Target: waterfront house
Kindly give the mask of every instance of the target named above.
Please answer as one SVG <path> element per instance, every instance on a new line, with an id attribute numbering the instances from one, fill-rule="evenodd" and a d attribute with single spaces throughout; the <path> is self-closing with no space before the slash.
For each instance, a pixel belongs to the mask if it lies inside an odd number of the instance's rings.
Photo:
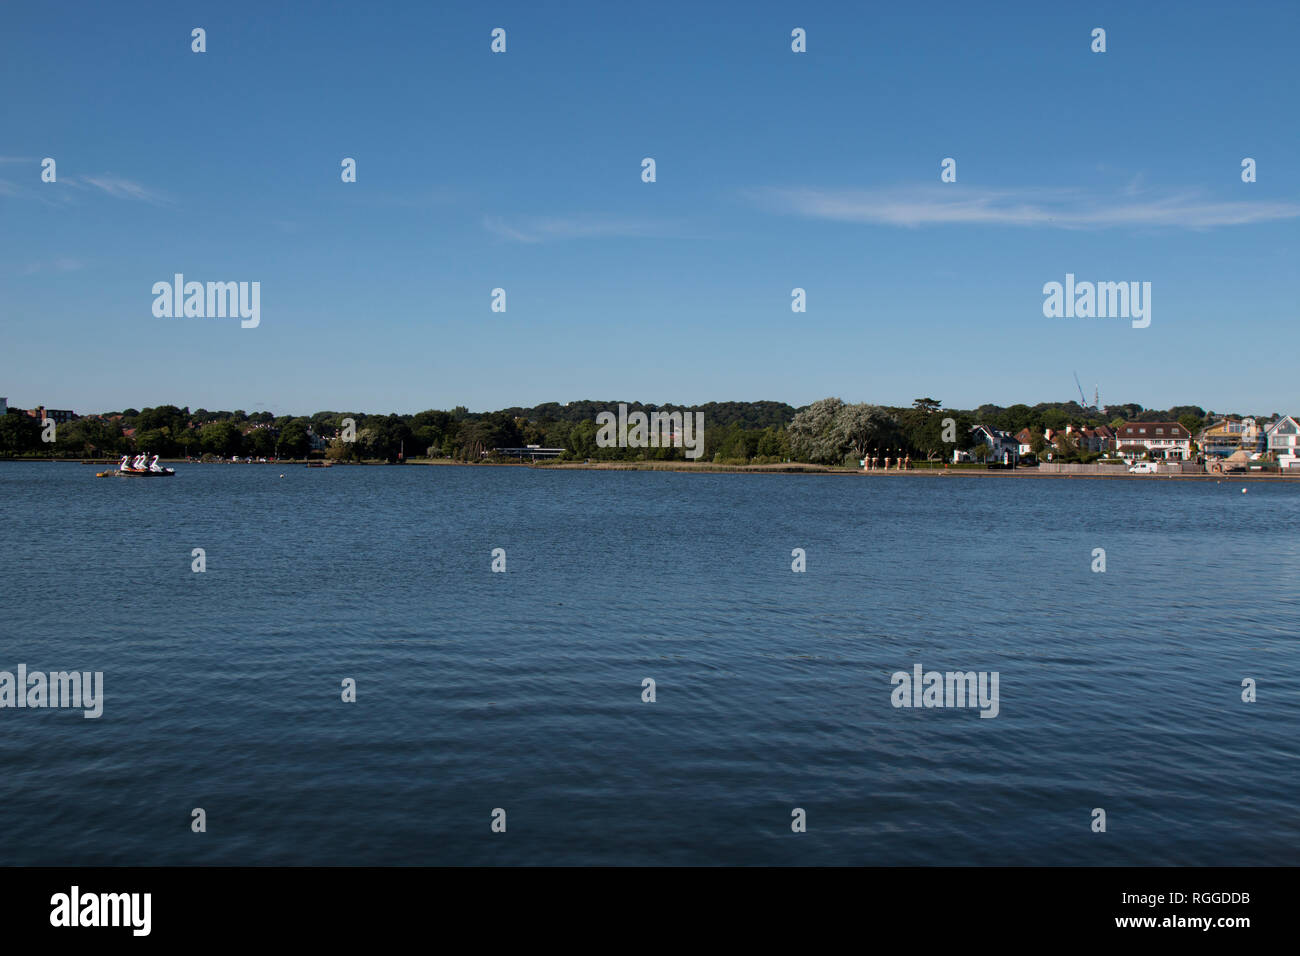
<path id="1" fill-rule="evenodd" d="M 1203 454 L 1214 457 L 1228 456 L 1239 450 L 1249 453 L 1264 451 L 1265 429 L 1261 428 L 1254 418 L 1233 419 L 1223 418 L 1202 430 L 1197 437 L 1198 444 Z"/>
<path id="2" fill-rule="evenodd" d="M 1275 455 L 1282 468 L 1296 467 L 1298 456 L 1300 456 L 1300 426 L 1294 418 L 1288 415 L 1283 417 L 1268 427 L 1266 431 L 1267 451 Z"/>
<path id="3" fill-rule="evenodd" d="M 1067 426 L 1066 432 L 1081 451 L 1104 453 L 1112 450 L 1114 442 L 1114 433 L 1106 424 L 1095 427 L 1089 426 L 1072 426 Z"/>
<path id="4" fill-rule="evenodd" d="M 1136 457 L 1144 447 L 1152 458 L 1171 460 L 1187 460 L 1191 457 L 1190 446 L 1192 437 L 1189 431 L 1178 422 L 1134 422 L 1121 425 L 1116 434 L 1116 445 L 1121 456 L 1127 458 Z"/>
<path id="5" fill-rule="evenodd" d="M 1049 428 L 1044 431 L 1044 440 L 1048 449 L 1054 452 L 1060 452 L 1062 440 L 1083 452 L 1109 452 L 1114 446 L 1114 432 L 1107 426 L 1077 426 L 1070 423 L 1063 431 Z"/>
<path id="6" fill-rule="evenodd" d="M 984 425 L 976 425 L 972 430 L 972 437 L 975 444 L 983 444 L 987 446 L 990 452 L 989 457 L 993 460 L 1011 464 L 1015 464 L 1020 456 L 1018 439 L 1009 432 Z"/>
<path id="7" fill-rule="evenodd" d="M 1018 444 L 1018 454 L 1022 457 L 1029 455 L 1032 451 L 1033 434 L 1029 428 L 1024 428 L 1014 436 Z"/>

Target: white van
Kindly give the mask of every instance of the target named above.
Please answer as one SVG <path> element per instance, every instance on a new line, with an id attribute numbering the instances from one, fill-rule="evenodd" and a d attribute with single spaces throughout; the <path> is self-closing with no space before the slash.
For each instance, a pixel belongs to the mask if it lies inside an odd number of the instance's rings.
<path id="1" fill-rule="evenodd" d="M 1137 461 L 1128 470 L 1130 474 L 1157 474 L 1158 463 L 1153 461 Z"/>

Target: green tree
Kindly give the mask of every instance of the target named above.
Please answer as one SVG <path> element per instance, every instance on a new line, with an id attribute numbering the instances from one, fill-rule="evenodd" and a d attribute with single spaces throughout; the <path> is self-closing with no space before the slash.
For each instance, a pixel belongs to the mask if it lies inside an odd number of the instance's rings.
<path id="1" fill-rule="evenodd" d="M 282 427 L 279 434 L 275 453 L 277 457 L 294 459 L 305 458 L 310 450 L 310 439 L 307 433 L 307 425 L 301 419 L 293 419 Z M 358 432 L 358 441 L 360 441 L 360 432 Z"/>
<path id="2" fill-rule="evenodd" d="M 833 433 L 836 416 L 845 403 L 841 399 L 832 397 L 817 401 L 795 414 L 787 431 L 793 458 L 797 460 L 818 463 L 839 463 L 843 456 L 839 436 Z"/>
<path id="3" fill-rule="evenodd" d="M 137 430 L 135 438 L 135 446 L 138 452 L 148 454 L 156 454 L 162 457 L 171 457 L 175 455 L 175 444 L 172 440 L 166 428 L 156 428 L 151 430 L 141 431 Z"/>
<path id="4" fill-rule="evenodd" d="M 571 441 L 570 437 L 574 427 L 565 421 L 553 421 L 548 423 L 544 433 L 543 444 L 547 447 L 567 448 Z"/>
<path id="5" fill-rule="evenodd" d="M 1078 462 L 1080 458 L 1080 448 L 1074 434 L 1062 432 L 1057 438 L 1057 452 L 1054 456 L 1054 460 L 1065 462 Z"/>
<path id="6" fill-rule="evenodd" d="M 747 462 L 756 455 L 760 435 L 757 431 L 747 430 L 738 422 L 734 422 L 724 430 L 717 450 L 714 455 L 715 460 Z"/>
<path id="7" fill-rule="evenodd" d="M 879 406 L 861 403 L 841 406 L 836 412 L 831 432 L 836 443 L 839 459 L 850 453 L 855 460 L 865 458 L 869 450 L 888 445 L 898 445 L 900 441 L 898 422 L 889 412 Z"/>
<path id="8" fill-rule="evenodd" d="M 228 420 L 220 420 L 204 426 L 199 430 L 200 446 L 203 452 L 224 457 L 238 455 L 242 450 L 243 437 L 237 425 Z"/>
<path id="9" fill-rule="evenodd" d="M 56 454 L 68 457 L 95 457 L 116 455 L 126 450 L 126 444 L 119 429 L 95 417 L 85 417 L 56 427 Z"/>
<path id="10" fill-rule="evenodd" d="M 182 409 L 172 404 L 143 409 L 133 420 L 137 433 L 149 431 L 164 431 L 170 436 L 175 436 L 188 429 L 189 417 L 188 408 Z"/>
<path id="11" fill-rule="evenodd" d="M 595 457 L 597 449 L 596 438 L 598 428 L 593 419 L 579 422 L 573 426 L 569 433 L 566 458 L 577 460 L 585 460 Z"/>
<path id="12" fill-rule="evenodd" d="M 1014 434 L 1031 425 L 1036 424 L 1035 420 L 1037 416 L 1029 406 L 1022 404 L 1014 404 L 1006 409 L 1000 418 L 1000 427 Z"/>
<path id="13" fill-rule="evenodd" d="M 1063 431 L 1070 422 L 1070 418 L 1067 413 L 1057 408 L 1044 409 L 1040 417 L 1041 425 L 1044 429 L 1051 429 L 1055 431 Z"/>
<path id="14" fill-rule="evenodd" d="M 275 430 L 267 427 L 252 429 L 246 436 L 246 447 L 250 455 L 258 457 L 273 457 L 275 453 L 278 437 Z"/>
<path id="15" fill-rule="evenodd" d="M 786 459 L 791 455 L 786 430 L 768 425 L 759 435 L 754 454 L 759 458 L 781 461 Z"/>
<path id="16" fill-rule="evenodd" d="M 949 449 L 966 447 L 972 444 L 969 419 L 962 413 L 935 411 L 928 412 L 913 408 L 903 412 L 901 418 L 903 445 L 912 456 L 925 456 L 927 460 L 950 457 Z M 946 419 L 952 419 L 953 426 L 951 430 L 944 424 Z"/>

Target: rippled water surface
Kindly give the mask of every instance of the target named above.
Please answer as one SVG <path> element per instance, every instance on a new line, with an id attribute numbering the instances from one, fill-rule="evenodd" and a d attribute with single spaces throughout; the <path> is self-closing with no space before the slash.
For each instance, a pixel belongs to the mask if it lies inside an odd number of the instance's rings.
<path id="1" fill-rule="evenodd" d="M 1032 480 L 1014 477 L 764 476 L 439 467 L 178 466 L 173 480 L 95 479 L 93 465 L 0 462 L 0 670 L 103 670 L 106 702 L 98 721 L 69 710 L 0 709 L 0 864 L 1235 864 L 1300 862 L 1300 653 L 1300 486 L 1205 482 Z M 999 671 L 1000 715 L 982 720 L 975 709 L 894 709 L 890 674 L 924 669 Z M 792 548 L 807 549 L 807 573 L 791 573 Z M 207 833 L 190 832 L 193 807 L 207 810 Z M 790 832 L 793 807 L 807 810 L 807 833 Z M 507 810 L 507 833 L 490 832 L 492 809 Z M 1090 831 L 1094 807 L 1107 810 L 1107 833 Z M 489 572 L 496 547 L 507 550 L 507 573 Z M 1241 702 L 1243 678 L 1258 682 L 1258 702 Z M 357 680 L 357 702 L 341 702 L 341 680 Z M 206 550 L 207 572 L 191 572 L 192 548 Z M 641 702 L 644 677 L 657 681 L 657 701 Z M 1090 571 L 1096 547 L 1106 549 L 1106 573 Z"/>

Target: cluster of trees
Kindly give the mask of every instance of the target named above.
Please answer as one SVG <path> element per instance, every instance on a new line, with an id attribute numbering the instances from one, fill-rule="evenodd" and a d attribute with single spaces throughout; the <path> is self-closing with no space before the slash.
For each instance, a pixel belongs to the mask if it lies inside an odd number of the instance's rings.
<path id="1" fill-rule="evenodd" d="M 35 418 L 19 413 L 0 416 L 0 454 L 74 458 L 111 457 L 144 451 L 167 458 L 212 456 L 226 458 L 234 456 L 302 458 L 312 453 L 313 437 L 326 442 L 323 455 L 334 460 L 397 460 L 401 457 L 444 457 L 477 462 L 498 447 L 522 447 L 530 444 L 568 449 L 567 458 L 600 459 L 683 458 L 684 449 L 597 448 L 596 414 L 617 407 L 618 403 L 589 401 L 473 413 L 461 405 L 449 411 L 428 410 L 412 415 L 369 415 L 357 412 L 322 411 L 309 416 L 274 416 L 271 412 L 213 411 L 168 405 L 91 415 L 57 426 L 54 443 L 43 442 L 41 425 Z M 783 426 L 796 413 L 793 407 L 779 403 L 712 403 L 689 410 L 705 412 L 705 454 L 709 458 L 783 460 L 789 457 Z M 685 407 L 627 403 L 629 411 L 681 410 Z"/>
<path id="2" fill-rule="evenodd" d="M 935 460 L 945 457 L 951 447 L 965 448 L 971 445 L 971 429 L 975 423 L 967 413 L 942 409 L 940 401 L 929 398 L 917 398 L 910 409 L 868 404 L 847 404 L 838 398 L 827 398 L 815 402 L 795 415 L 788 429 L 789 443 L 794 459 L 815 463 L 856 465 L 859 460 L 875 456 L 886 457 L 909 456 L 920 459 Z"/>
<path id="3" fill-rule="evenodd" d="M 213 411 L 168 405 L 88 416 L 57 426 L 54 443 L 43 442 L 41 422 L 21 412 L 0 416 L 0 454 L 69 457 L 110 457 L 143 451 L 165 457 L 234 456 L 302 458 L 326 440 L 325 456 L 339 460 L 396 460 L 403 457 L 445 457 L 477 462 L 496 448 L 535 445 L 566 448 L 566 458 L 604 460 L 683 459 L 683 448 L 598 448 L 596 414 L 618 408 L 618 401 L 582 401 L 472 414 L 465 406 L 408 415 L 321 411 L 309 416 L 276 416 L 269 412 Z M 691 406 L 626 403 L 629 411 L 704 412 L 704 461 L 771 462 L 791 460 L 829 464 L 855 463 L 868 455 L 910 455 L 915 461 L 947 458 L 954 447 L 978 452 L 970 431 L 978 423 L 1015 433 L 1029 428 L 1040 452 L 1046 429 L 1064 430 L 1067 424 L 1118 425 L 1125 421 L 1178 421 L 1194 433 L 1219 416 L 1193 405 L 1150 411 L 1138 405 L 1109 406 L 1104 412 L 1072 402 L 1009 406 L 983 405 L 973 410 L 943 409 L 939 400 L 918 397 L 909 408 L 846 402 L 830 397 L 799 409 L 779 402 L 728 402 Z M 1066 443 L 1054 456 L 1059 460 L 1086 460 L 1090 455 Z"/>
<path id="4" fill-rule="evenodd" d="M 798 409 L 785 403 L 760 401 L 756 402 L 713 402 L 688 407 L 690 411 L 703 413 L 707 427 L 739 425 L 748 430 L 760 430 L 767 427 L 785 427 Z M 530 421 L 566 422 L 570 424 L 593 421 L 600 412 L 616 409 L 621 402 L 584 400 L 565 403 L 547 403 L 529 408 L 515 407 L 502 410 L 501 414 Z M 636 402 L 624 402 L 629 412 L 686 411 L 688 406 L 667 404 L 659 405 Z"/>
<path id="5" fill-rule="evenodd" d="M 276 418 L 269 413 L 212 412 L 167 406 L 85 416 L 54 427 L 54 442 L 47 442 L 40 422 L 26 414 L 12 413 L 0 417 L 0 453 L 14 455 L 30 454 L 71 458 L 108 457 L 143 452 L 168 457 L 183 457 L 251 455 L 257 457 L 305 457 L 310 447 L 307 420 L 288 417 Z"/>
<path id="6" fill-rule="evenodd" d="M 738 420 L 726 425 L 711 423 L 705 412 L 702 453 L 696 460 L 735 463 L 768 463 L 789 460 L 791 456 L 785 430 L 779 427 L 747 428 Z M 621 447 L 598 447 L 596 441 L 599 429 L 593 420 L 581 421 L 570 427 L 561 422 L 555 431 L 556 436 L 568 434 L 564 439 L 548 447 L 566 447 L 565 458 L 572 460 L 618 461 L 661 460 L 685 460 L 686 449 L 677 447 L 643 448 Z M 661 411 L 674 411 L 676 407 L 663 406 L 656 408 Z M 629 414 L 636 410 L 629 405 Z M 598 410 L 613 410 L 607 406 Z M 650 406 L 647 410 L 656 410 L 655 406 Z"/>
<path id="7" fill-rule="evenodd" d="M 55 426 L 53 442 L 45 442 L 40 422 L 24 414 L 9 414 L 0 419 L 0 452 L 74 458 L 105 457 L 141 452 L 170 457 L 251 455 L 257 457 L 305 457 L 311 444 L 304 420 L 289 418 L 277 419 L 266 411 L 249 416 L 242 412 L 211 412 L 167 406 L 87 416 Z"/>

